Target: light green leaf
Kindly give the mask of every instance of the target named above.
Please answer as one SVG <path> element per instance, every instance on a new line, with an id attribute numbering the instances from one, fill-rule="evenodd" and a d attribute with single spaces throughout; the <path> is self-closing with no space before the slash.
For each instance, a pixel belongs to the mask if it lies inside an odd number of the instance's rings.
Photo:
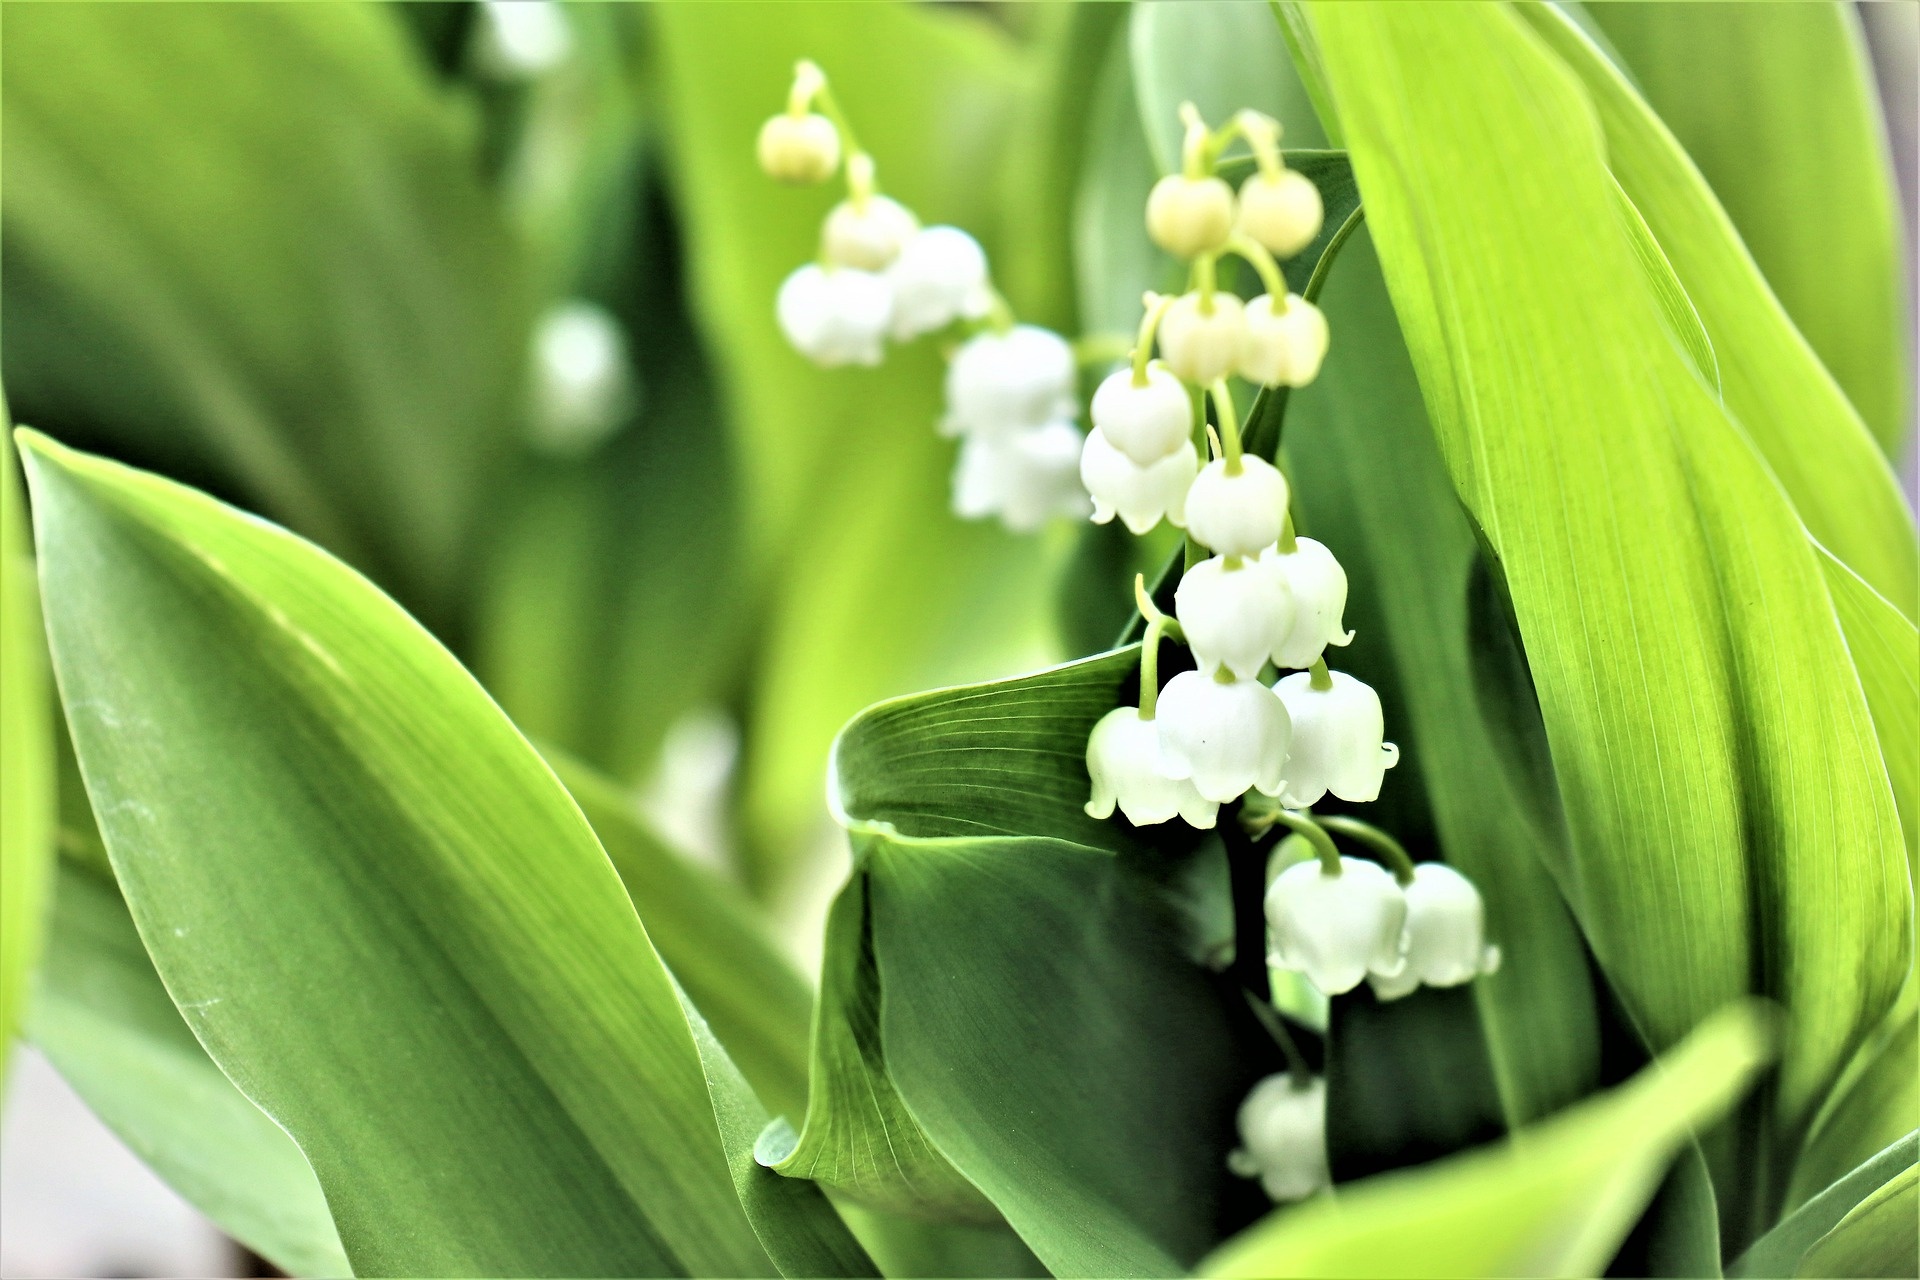
<path id="1" fill-rule="evenodd" d="M 1795 1164 L 1783 1204 L 1790 1209 L 1806 1203 L 1859 1164 L 1920 1125 L 1920 1001 L 1911 985 L 1888 1023 L 1862 1049 L 1837 1087 Z"/>
<path id="2" fill-rule="evenodd" d="M 1807 1277 L 1903 1277 L 1920 1271 L 1920 1166 L 1910 1164 L 1856 1207 L 1830 1232 L 1813 1245 L 1803 1259 L 1796 1275 Z"/>
<path id="3" fill-rule="evenodd" d="M 1894 606 L 1823 549 L 1819 559 L 1869 707 L 1904 832 L 1910 868 L 1920 856 L 1920 633 Z"/>
<path id="4" fill-rule="evenodd" d="M 1630 1082 L 1521 1131 L 1511 1141 L 1342 1188 L 1339 1194 L 1276 1212 L 1205 1261 L 1202 1273 L 1216 1277 L 1528 1276 L 1589 1276 L 1601 1274 L 1691 1130 L 1707 1126 L 1742 1093 L 1767 1058 L 1762 1021 L 1752 1008 L 1736 1007 L 1716 1017 Z M 1351 114 L 1347 116 L 1349 137 L 1359 141 Z"/>
<path id="5" fill-rule="evenodd" d="M 1795 1275 L 1810 1247 L 1836 1228 L 1859 1207 L 1914 1166 L 1917 1152 L 1915 1132 L 1910 1132 L 1813 1197 L 1780 1222 L 1727 1270 L 1734 1277 L 1781 1277 Z"/>

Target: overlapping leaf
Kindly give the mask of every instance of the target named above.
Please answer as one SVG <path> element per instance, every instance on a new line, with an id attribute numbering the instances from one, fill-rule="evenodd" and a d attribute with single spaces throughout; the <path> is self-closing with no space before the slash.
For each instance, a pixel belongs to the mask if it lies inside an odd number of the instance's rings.
<path id="1" fill-rule="evenodd" d="M 1788 1215 L 1727 1270 L 1734 1277 L 1765 1277 L 1801 1274 L 1864 1275 L 1870 1272 L 1840 1269 L 1804 1272 L 1802 1263 L 1812 1248 L 1876 1195 L 1912 1172 L 1916 1158 L 1916 1135 L 1912 1132 L 1885 1148 Z M 1911 1239 L 1914 1220 L 1910 1213 L 1907 1224 Z"/>

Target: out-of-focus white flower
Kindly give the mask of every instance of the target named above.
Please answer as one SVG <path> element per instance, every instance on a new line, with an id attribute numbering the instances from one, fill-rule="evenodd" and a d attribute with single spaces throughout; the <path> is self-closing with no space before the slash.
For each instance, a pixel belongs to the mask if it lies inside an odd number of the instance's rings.
<path id="1" fill-rule="evenodd" d="M 1298 672 L 1279 680 L 1274 690 L 1291 714 L 1293 730 L 1283 802 L 1294 807 L 1307 807 L 1321 800 L 1328 791 L 1351 803 L 1377 800 L 1385 770 L 1398 762 L 1398 746 L 1383 742 L 1384 722 L 1380 698 L 1370 686 L 1342 672 L 1329 671 L 1329 688 L 1315 689 L 1311 672 Z"/>
<path id="2" fill-rule="evenodd" d="M 1244 306 L 1239 297 L 1221 290 L 1212 293 L 1210 305 L 1204 304 L 1202 295 L 1196 291 L 1179 296 L 1168 308 L 1160 322 L 1158 336 L 1161 353 L 1168 368 L 1180 378 L 1195 385 L 1208 386 L 1235 369 L 1239 361 L 1245 325 Z"/>
<path id="3" fill-rule="evenodd" d="M 1141 718 L 1138 707 L 1122 707 L 1108 713 L 1095 725 L 1088 742 L 1086 760 L 1092 786 L 1091 797 L 1084 810 L 1095 819 L 1109 818 L 1117 805 L 1128 821 L 1137 826 L 1161 824 L 1177 816 L 1195 828 L 1210 829 L 1216 824 L 1218 803 L 1201 797 L 1190 780 L 1171 780 L 1160 772 L 1157 721 Z"/>
<path id="4" fill-rule="evenodd" d="M 841 152 L 839 135 L 830 120 L 816 113 L 797 115 L 783 113 L 771 117 L 764 123 L 757 139 L 757 156 L 763 172 L 778 181 L 799 185 L 819 183 L 830 177 L 838 168 Z"/>
<path id="5" fill-rule="evenodd" d="M 1291 628 L 1293 608 L 1289 585 L 1265 558 L 1215 556 L 1188 569 L 1176 589 L 1175 608 L 1182 632 L 1202 675 L 1212 676 L 1222 665 L 1239 680 L 1255 680 L 1278 642 Z"/>
<path id="6" fill-rule="evenodd" d="M 573 54 L 573 36 L 560 5 L 550 0 L 485 0 L 481 6 L 482 25 L 478 36 L 478 66 L 485 72 L 499 80 L 523 80 L 537 77 L 559 66 Z"/>
<path id="7" fill-rule="evenodd" d="M 1164 517 L 1176 527 L 1184 525 L 1187 493 L 1199 468 L 1198 455 L 1190 442 L 1143 468 L 1109 442 L 1104 432 L 1097 429 L 1087 434 L 1080 462 L 1080 479 L 1093 501 L 1093 522 L 1105 524 L 1117 514 L 1134 535 L 1146 534 Z"/>
<path id="8" fill-rule="evenodd" d="M 1263 294 L 1246 305 L 1245 322 L 1237 369 L 1247 380 L 1269 386 L 1305 387 L 1315 379 L 1328 348 L 1329 332 L 1325 316 L 1315 305 L 1294 294 L 1287 294 L 1283 308 L 1276 312 L 1272 296 Z"/>
<path id="9" fill-rule="evenodd" d="M 883 276 L 847 267 L 829 268 L 810 263 L 794 271 L 781 286 L 775 307 L 781 327 L 792 346 L 817 364 L 829 367 L 849 364 L 876 365 L 880 363 L 892 305 L 892 290 Z"/>
<path id="10" fill-rule="evenodd" d="M 1284 575 L 1292 590 L 1295 606 L 1294 625 L 1274 655 L 1275 663 L 1282 668 L 1305 669 L 1321 658 L 1327 645 L 1344 646 L 1353 640 L 1353 632 L 1344 629 L 1343 616 L 1348 590 L 1347 576 L 1329 549 L 1319 542 L 1301 536 L 1291 552 L 1282 552 L 1276 547 L 1263 553 Z"/>
<path id="11" fill-rule="evenodd" d="M 1136 385 L 1131 367 L 1119 369 L 1102 381 L 1091 401 L 1091 417 L 1095 427 L 1106 436 L 1109 443 L 1141 467 L 1147 467 L 1190 444 L 1194 412 L 1186 387 L 1162 364 L 1156 362 L 1147 366 L 1145 385 Z"/>
<path id="12" fill-rule="evenodd" d="M 1302 973 L 1320 990 L 1330 996 L 1350 991 L 1371 973 L 1386 977 L 1398 976 L 1405 966 L 1407 901 L 1397 881 L 1377 863 L 1342 856 L 1339 875 L 1329 875 L 1318 859 L 1293 865 L 1280 873 L 1266 892 L 1265 911 L 1272 939 L 1270 962 L 1277 967 Z"/>
<path id="13" fill-rule="evenodd" d="M 1282 789 L 1291 727 L 1284 706 L 1269 688 L 1255 680 L 1223 682 L 1193 670 L 1176 675 L 1160 693 L 1157 708 L 1162 773 L 1177 779 L 1190 779 L 1201 795 L 1222 804 L 1237 798 L 1251 788 L 1273 797 Z"/>
<path id="14" fill-rule="evenodd" d="M 1161 178 L 1150 191 L 1146 209 L 1146 224 L 1150 237 L 1162 248 L 1185 261 L 1203 253 L 1216 253 L 1225 247 L 1234 227 L 1235 203 L 1233 188 L 1217 177 L 1190 178 L 1178 173 Z"/>
<path id="15" fill-rule="evenodd" d="M 1215 459 L 1201 470 L 1188 494 L 1188 531 L 1196 541 L 1220 555 L 1254 556 L 1277 541 L 1288 502 L 1288 486 L 1277 468 L 1256 455 L 1243 454 L 1238 472 L 1230 472 L 1225 459 Z"/>
<path id="16" fill-rule="evenodd" d="M 1053 517 L 1086 518 L 1090 503 L 1078 479 L 1078 464 L 1083 434 L 1069 422 L 1055 422 L 1003 436 L 971 435 L 964 440 L 954 474 L 953 509 L 965 519 L 997 515 L 1005 526 L 1016 532 L 1034 532 Z"/>
<path id="17" fill-rule="evenodd" d="M 1009 434 L 1057 421 L 1069 421 L 1077 416 L 1076 363 L 1071 346 L 1059 335 L 1037 326 L 1018 325 L 1003 333 L 983 332 L 968 340 L 955 353 L 946 375 L 947 414 L 940 427 L 945 434 Z"/>
<path id="18" fill-rule="evenodd" d="M 1484 907 L 1478 889 L 1465 877 L 1445 864 L 1429 862 L 1415 865 L 1413 882 L 1406 887 L 1408 947 L 1406 968 L 1393 977 L 1371 976 L 1369 980 L 1379 1000 L 1390 1000 L 1405 996 L 1422 984 L 1439 988 L 1458 985 L 1499 969 L 1500 949 L 1484 942 Z"/>
<path id="19" fill-rule="evenodd" d="M 1316 185 L 1297 170 L 1283 169 L 1273 176 L 1259 171 L 1243 183 L 1239 192 L 1239 223 L 1240 229 L 1281 259 L 1292 257 L 1308 246 L 1321 229 L 1324 216 L 1322 199 Z"/>
<path id="20" fill-rule="evenodd" d="M 947 225 L 924 228 L 906 241 L 887 273 L 894 288 L 893 336 L 902 341 L 943 327 L 959 318 L 977 319 L 987 314 L 991 304 L 986 256 L 977 241 L 964 231 Z"/>
<path id="21" fill-rule="evenodd" d="M 602 307 L 581 299 L 553 307 L 541 320 L 535 332 L 534 407 L 535 444 L 552 453 L 578 456 L 600 443 L 617 425 L 633 398 L 633 377 L 625 337 L 617 320 Z"/>
<path id="22" fill-rule="evenodd" d="M 837 204 L 828 214 L 822 233 L 823 254 L 830 263 L 872 272 L 882 272 L 893 263 L 905 245 L 919 230 L 918 221 L 911 212 L 894 200 L 872 193 L 862 200 L 848 199 Z"/>
<path id="23" fill-rule="evenodd" d="M 1255 1085 L 1237 1112 L 1237 1125 L 1241 1145 L 1228 1156 L 1228 1169 L 1239 1177 L 1258 1178 L 1268 1197 L 1277 1202 L 1298 1201 L 1332 1184 L 1325 1139 L 1326 1098 L 1324 1078 L 1314 1077 L 1298 1082 L 1288 1073 L 1268 1076 Z"/>

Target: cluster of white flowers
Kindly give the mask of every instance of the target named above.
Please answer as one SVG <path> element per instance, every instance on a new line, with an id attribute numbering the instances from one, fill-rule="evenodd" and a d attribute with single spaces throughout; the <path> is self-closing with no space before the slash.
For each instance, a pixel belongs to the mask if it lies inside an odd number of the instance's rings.
<path id="1" fill-rule="evenodd" d="M 906 342 L 963 324 L 972 334 L 953 351 L 946 381 L 947 409 L 940 430 L 962 440 L 951 492 L 955 512 L 966 518 L 998 517 L 1011 530 L 1030 533 L 1055 516 L 1082 517 L 1090 508 L 1078 475 L 1083 436 L 1078 427 L 1077 363 L 1071 346 L 1056 333 L 1018 323 L 991 284 L 986 255 L 974 237 L 954 226 L 922 226 L 911 210 L 877 191 L 873 159 L 857 145 L 816 64 L 801 62 L 784 113 L 766 120 L 758 138 L 758 161 L 770 176 L 789 183 L 822 183 L 844 167 L 849 194 L 824 219 L 818 261 L 798 267 L 782 284 L 776 300 L 777 321 L 794 349 L 823 367 L 881 364 L 888 341 Z"/>

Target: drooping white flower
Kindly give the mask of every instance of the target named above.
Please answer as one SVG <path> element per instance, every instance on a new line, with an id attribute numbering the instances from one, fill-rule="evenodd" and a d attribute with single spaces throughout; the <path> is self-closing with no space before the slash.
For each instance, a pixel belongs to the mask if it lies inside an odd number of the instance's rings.
<path id="1" fill-rule="evenodd" d="M 1077 475 L 1083 434 L 1069 422 L 1055 422 L 1005 435 L 969 435 L 962 444 L 953 480 L 953 510 L 965 519 L 997 515 L 1005 526 L 1016 532 L 1033 532 L 1055 516 L 1082 519 L 1088 515 L 1090 503 Z"/>
<path id="2" fill-rule="evenodd" d="M 486 0 L 481 7 L 482 26 L 479 37 L 478 62 L 480 69 L 499 80 L 526 80 L 539 76 L 567 61 L 573 50 L 573 35 L 559 4 L 549 0 Z"/>
<path id="3" fill-rule="evenodd" d="M 1163 249 L 1184 260 L 1223 249 L 1233 230 L 1236 205 L 1232 188 L 1218 177 L 1189 178 L 1178 173 L 1161 178 L 1151 189 L 1146 206 L 1146 225 L 1150 238 Z"/>
<path id="4" fill-rule="evenodd" d="M 1269 386 L 1303 387 L 1314 381 L 1328 348 L 1329 334 L 1326 318 L 1317 306 L 1294 294 L 1288 294 L 1281 309 L 1276 312 L 1272 296 L 1263 294 L 1246 305 L 1245 324 L 1237 369 L 1247 380 Z"/>
<path id="5" fill-rule="evenodd" d="M 1223 804 L 1253 789 L 1273 797 L 1282 789 L 1291 727 L 1284 706 L 1268 687 L 1254 680 L 1224 682 L 1193 670 L 1176 675 L 1160 693 L 1157 707 L 1161 768 L 1168 777 L 1192 780 L 1200 795 Z"/>
<path id="6" fill-rule="evenodd" d="M 1092 522 L 1106 524 L 1117 514 L 1131 533 L 1139 536 L 1151 530 L 1163 517 L 1176 527 L 1184 526 L 1187 493 L 1199 468 L 1197 453 L 1191 443 L 1143 468 L 1112 445 L 1097 428 L 1086 436 L 1080 463 L 1080 478 L 1093 503 Z"/>
<path id="7" fill-rule="evenodd" d="M 1237 1125 L 1241 1145 L 1228 1155 L 1229 1170 L 1239 1176 L 1259 1179 L 1268 1197 L 1277 1202 L 1298 1201 L 1332 1184 L 1325 1138 L 1326 1102 L 1324 1079 L 1316 1076 L 1299 1083 L 1288 1073 L 1266 1076 L 1254 1086 L 1238 1110 Z"/>
<path id="8" fill-rule="evenodd" d="M 781 327 L 792 346 L 816 363 L 828 367 L 851 364 L 878 365 L 883 357 L 883 343 L 891 312 L 891 290 L 884 276 L 847 267 L 829 268 L 812 263 L 795 270 L 780 287 L 775 310 Z"/>
<path id="9" fill-rule="evenodd" d="M 1215 459 L 1201 470 L 1188 494 L 1188 530 L 1195 540 L 1219 555 L 1255 556 L 1274 543 L 1280 534 L 1288 500 L 1288 485 L 1277 468 L 1256 455 L 1243 454 L 1238 472 L 1230 472 L 1225 459 Z"/>
<path id="10" fill-rule="evenodd" d="M 1131 367 L 1120 369 L 1103 380 L 1093 395 L 1090 412 L 1094 425 L 1115 448 L 1144 468 L 1190 444 L 1194 412 L 1186 387 L 1161 363 L 1155 362 L 1147 366 L 1145 385 L 1136 385 Z"/>
<path id="11" fill-rule="evenodd" d="M 1086 760 L 1092 786 L 1085 812 L 1098 820 L 1110 817 L 1117 805 L 1127 820 L 1137 826 L 1160 824 L 1178 816 L 1195 828 L 1210 829 L 1216 824 L 1218 803 L 1201 796 L 1190 780 L 1172 780 L 1159 771 L 1158 725 L 1154 719 L 1142 719 L 1138 707 L 1122 707 L 1108 713 L 1097 723 L 1088 740 Z"/>
<path id="12" fill-rule="evenodd" d="M 1182 380 L 1205 387 L 1234 370 L 1239 360 L 1244 328 L 1244 306 L 1238 297 L 1224 291 L 1215 291 L 1207 303 L 1198 291 L 1182 295 L 1169 306 L 1159 324 L 1158 337 L 1161 353 L 1168 368 Z"/>
<path id="13" fill-rule="evenodd" d="M 1183 635 L 1202 674 L 1210 676 L 1222 666 L 1240 680 L 1256 679 L 1277 643 L 1291 628 L 1293 608 L 1289 586 L 1265 558 L 1215 556 L 1188 569 L 1176 589 L 1175 608 Z"/>
<path id="14" fill-rule="evenodd" d="M 1477 888 L 1464 876 L 1442 863 L 1417 863 L 1412 883 L 1404 887 L 1407 909 L 1408 952 L 1406 968 L 1393 977 L 1370 976 L 1370 982 L 1378 999 L 1391 1000 L 1405 996 L 1422 984 L 1437 987 L 1455 986 L 1499 969 L 1500 949 L 1484 942 L 1484 906 Z"/>
<path id="15" fill-rule="evenodd" d="M 1371 973 L 1387 977 L 1398 975 L 1405 967 L 1407 901 L 1397 881 L 1377 863 L 1342 856 L 1339 875 L 1328 875 L 1318 859 L 1293 865 L 1280 873 L 1268 889 L 1264 906 L 1272 940 L 1270 962 L 1276 967 L 1303 973 L 1319 990 L 1330 996 L 1350 991 Z"/>
<path id="16" fill-rule="evenodd" d="M 1243 183 L 1239 192 L 1239 225 L 1242 230 L 1281 259 L 1292 257 L 1308 246 L 1321 229 L 1324 214 L 1322 198 L 1316 185 L 1297 170 L 1285 169 L 1271 176 L 1258 171 Z"/>
<path id="17" fill-rule="evenodd" d="M 1349 586 L 1343 569 L 1328 548 L 1313 539 L 1300 537 L 1290 553 L 1272 547 L 1262 554 L 1273 561 L 1292 589 L 1295 606 L 1294 625 L 1273 656 L 1277 666 L 1303 670 L 1322 657 L 1326 647 L 1350 645 L 1354 632 L 1344 629 L 1343 616 Z"/>
<path id="18" fill-rule="evenodd" d="M 944 434 L 1008 434 L 1077 416 L 1076 380 L 1077 368 L 1071 347 L 1060 335 L 1036 326 L 1018 325 L 1003 333 L 983 332 L 968 340 L 955 353 L 946 374 L 947 413 L 940 426 Z"/>
<path id="19" fill-rule="evenodd" d="M 757 157 L 763 172 L 778 181 L 800 185 L 819 183 L 830 177 L 838 168 L 841 152 L 839 133 L 827 118 L 816 113 L 797 115 L 782 113 L 769 118 L 763 125 L 757 139 Z"/>
<path id="20" fill-rule="evenodd" d="M 617 320 L 604 308 L 580 299 L 556 306 L 543 316 L 535 332 L 534 442 L 548 452 L 575 456 L 594 447 L 616 426 L 633 397 L 633 376 L 625 337 Z"/>
<path id="21" fill-rule="evenodd" d="M 894 291 L 893 336 L 902 341 L 943 327 L 958 318 L 980 318 L 990 309 L 987 260 L 978 242 L 965 231 L 947 225 L 924 228 L 907 240 L 888 272 Z"/>
<path id="22" fill-rule="evenodd" d="M 1284 803 L 1303 808 L 1318 802 L 1329 792 L 1352 803 L 1377 800 L 1385 770 L 1398 762 L 1398 746 L 1383 742 L 1384 722 L 1380 698 L 1371 687 L 1343 672 L 1330 671 L 1330 688 L 1316 689 L 1310 672 L 1298 672 L 1279 680 L 1274 690 L 1289 711 L 1293 727 Z"/>
<path id="23" fill-rule="evenodd" d="M 886 196 L 872 194 L 861 200 L 848 199 L 836 205 L 828 214 L 822 233 L 823 254 L 830 263 L 872 272 L 883 271 L 891 265 L 909 240 L 920 228 L 912 212 Z"/>

